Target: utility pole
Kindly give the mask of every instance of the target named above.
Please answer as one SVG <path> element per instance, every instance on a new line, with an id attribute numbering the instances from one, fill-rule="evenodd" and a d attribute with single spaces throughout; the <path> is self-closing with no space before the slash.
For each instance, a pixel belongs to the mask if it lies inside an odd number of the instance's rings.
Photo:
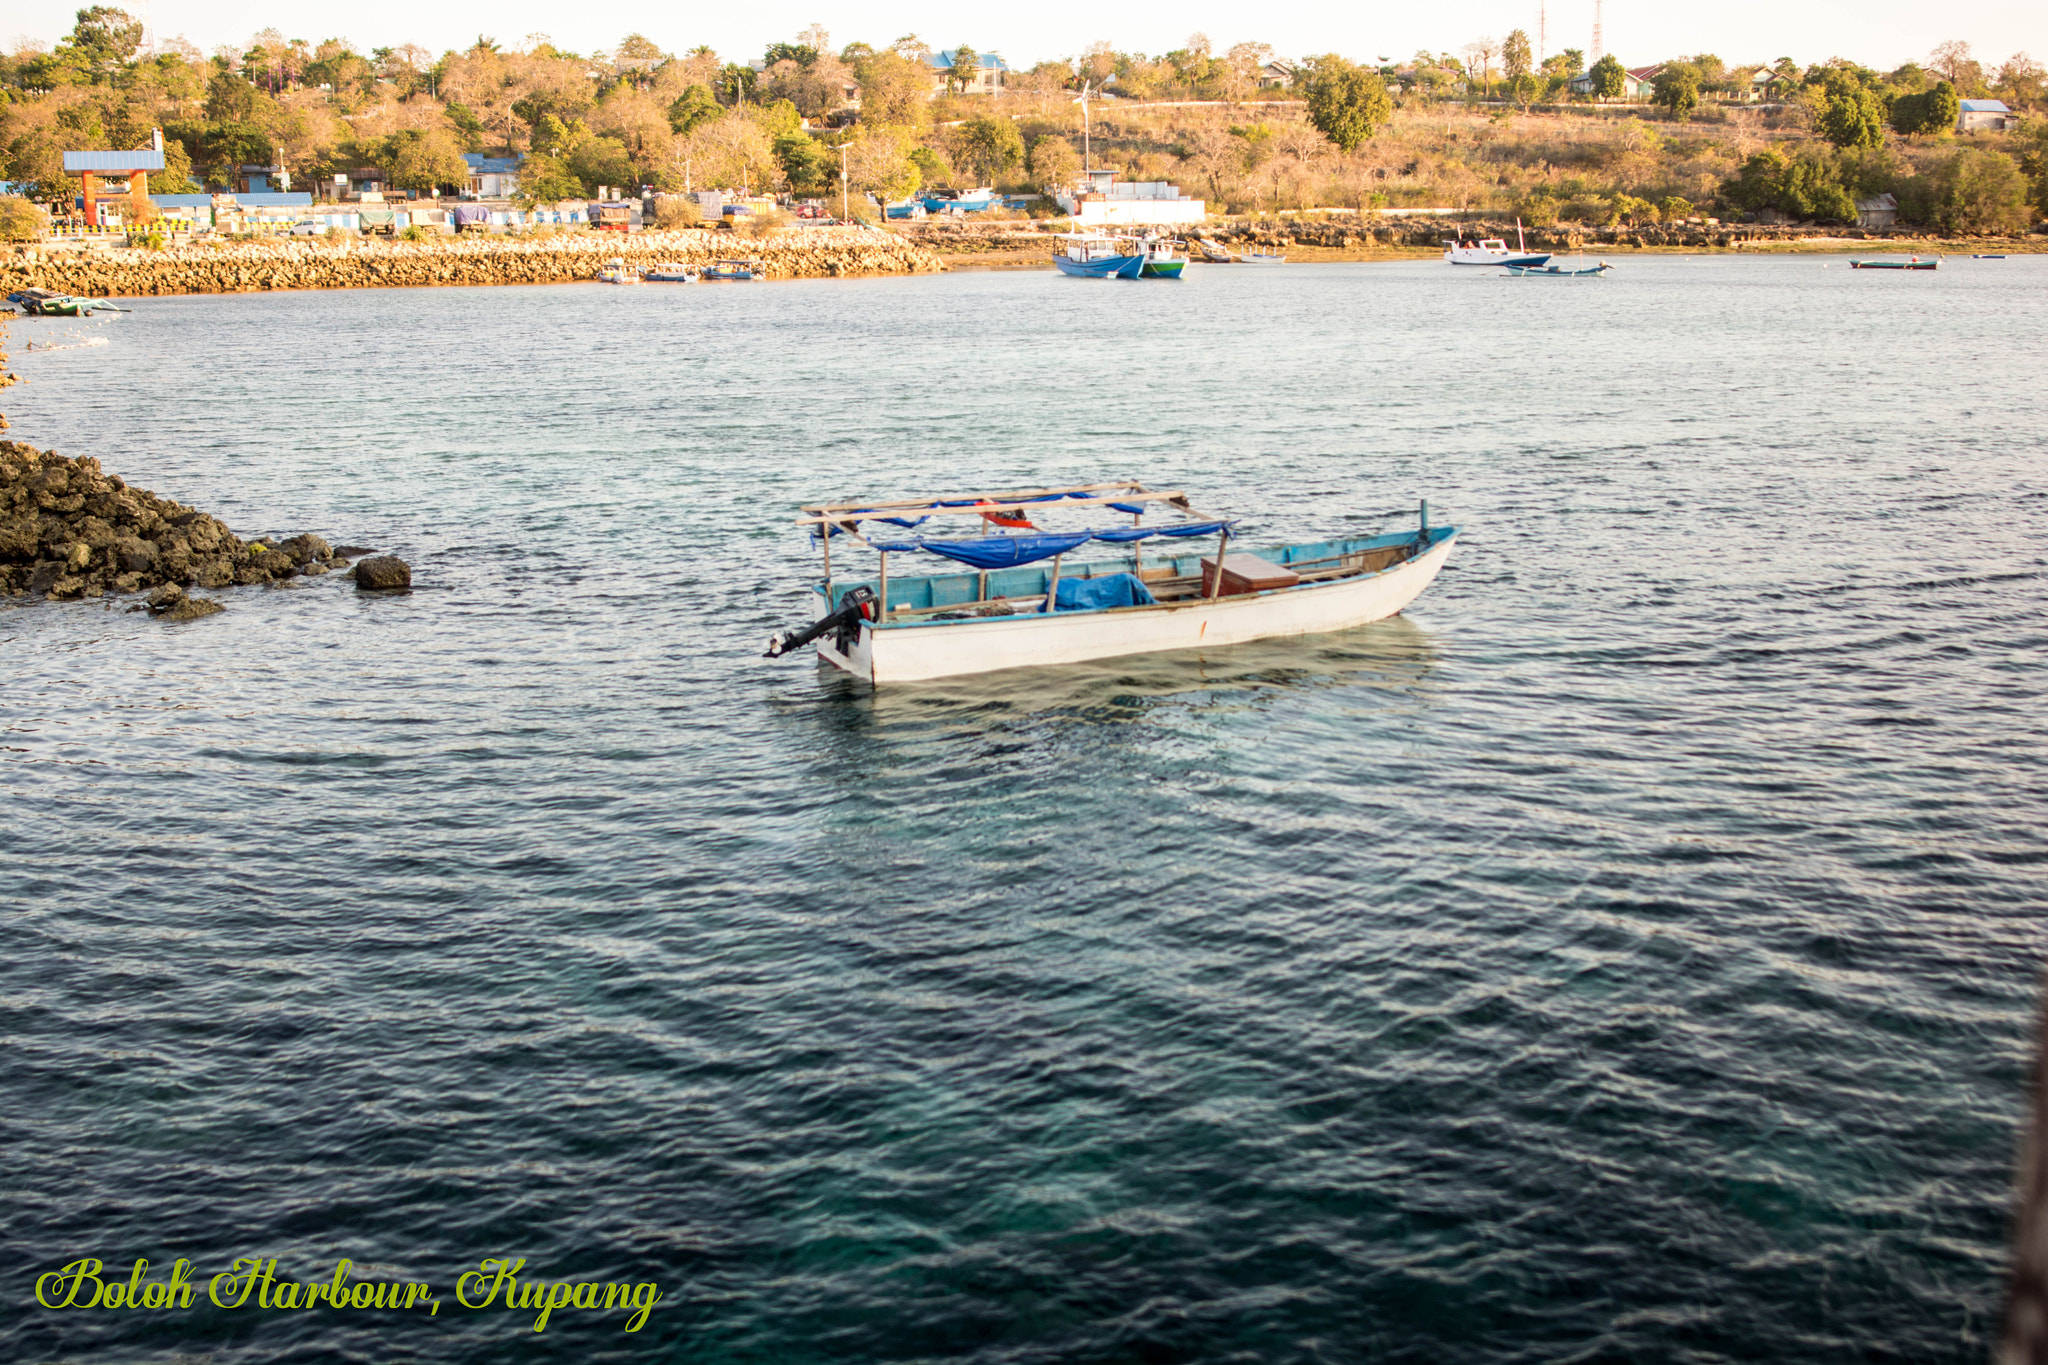
<path id="1" fill-rule="evenodd" d="M 847 149 L 850 143 L 844 142 L 837 147 L 842 163 L 841 173 L 842 195 L 842 222 L 850 217 L 850 213 L 848 193 L 848 175 L 846 159 Z"/>

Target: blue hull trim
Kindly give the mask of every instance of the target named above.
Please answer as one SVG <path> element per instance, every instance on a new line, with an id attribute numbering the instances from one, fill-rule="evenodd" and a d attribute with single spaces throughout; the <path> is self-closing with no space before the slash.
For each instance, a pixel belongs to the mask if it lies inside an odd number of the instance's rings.
<path id="1" fill-rule="evenodd" d="M 1052 258 L 1059 270 L 1068 275 L 1087 278 L 1109 278 L 1138 279 L 1146 259 L 1141 255 L 1108 258 L 1092 262 L 1077 262 L 1064 255 L 1057 255 Z"/>

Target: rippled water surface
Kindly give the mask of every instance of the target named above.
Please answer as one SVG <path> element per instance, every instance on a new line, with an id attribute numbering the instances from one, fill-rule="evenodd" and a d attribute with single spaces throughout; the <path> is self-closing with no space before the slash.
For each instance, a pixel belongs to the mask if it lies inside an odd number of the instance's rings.
<path id="1" fill-rule="evenodd" d="M 14 431 L 259 532 L 309 530 L 404 555 L 418 590 L 369 601 L 333 579 L 233 592 L 227 614 L 177 628 L 98 605 L 0 604 L 0 1276 L 5 1359 L 915 1361 L 1981 1361 L 1994 1330 L 2035 973 L 2042 958 L 2048 260 L 1949 261 L 1937 275 L 1852 275 L 1840 259 L 1632 258 L 1598 282 L 1513 281 L 1433 264 L 1194 270 L 1178 287 L 1016 274 L 609 291 L 593 286 L 143 300 L 128 318 L 15 324 Z M 1363 527 L 1423 496 L 1464 534 L 1448 570 L 1404 618 L 1338 636 L 873 692 L 759 648 L 803 611 L 799 499 L 1130 476 L 1191 491 L 1272 542 Z M 43 1311 L 33 1276 L 81 1256 L 215 1269 L 274 1255 L 280 1278 L 428 1281 L 441 1310 Z M 459 1310 L 455 1275 L 504 1254 L 549 1280 L 659 1282 L 666 1296 L 633 1335 L 618 1312 Z"/>

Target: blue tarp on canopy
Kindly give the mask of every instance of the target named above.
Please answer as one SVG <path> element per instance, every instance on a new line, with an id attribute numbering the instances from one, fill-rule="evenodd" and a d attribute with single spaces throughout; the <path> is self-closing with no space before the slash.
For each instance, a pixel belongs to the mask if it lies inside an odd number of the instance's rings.
<path id="1" fill-rule="evenodd" d="M 1092 532 L 1081 532 L 1019 536 L 997 535 L 957 541 L 922 540 L 910 543 L 910 548 L 920 548 L 984 570 L 1014 567 L 1062 554 L 1092 539 Z"/>
<path id="2" fill-rule="evenodd" d="M 1049 609 L 1053 611 L 1075 611 L 1156 604 L 1156 600 L 1141 580 L 1131 573 L 1120 573 L 1092 579 L 1062 578 L 1058 583 Z"/>
<path id="3" fill-rule="evenodd" d="M 904 552 L 923 549 L 984 570 L 1013 567 L 1062 554 L 1092 539 L 1112 543 L 1127 543 L 1157 536 L 1176 538 L 1220 533 L 1233 523 L 1221 520 L 1158 526 L 1144 526 L 1016 536 L 998 535 L 955 541 L 916 539 L 890 542 L 870 540 L 871 547 L 881 551 Z"/>

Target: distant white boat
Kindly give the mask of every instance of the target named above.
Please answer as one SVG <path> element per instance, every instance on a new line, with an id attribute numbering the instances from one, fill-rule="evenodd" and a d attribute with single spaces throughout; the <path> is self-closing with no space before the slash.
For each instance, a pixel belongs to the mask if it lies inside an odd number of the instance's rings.
<path id="1" fill-rule="evenodd" d="M 1445 260 L 1453 265 L 1508 266 L 1530 268 L 1542 266 L 1549 262 L 1553 253 L 1531 253 L 1526 251 L 1521 228 L 1518 220 L 1518 248 L 1510 250 L 1502 239 L 1486 239 L 1474 244 L 1469 242 L 1461 243 L 1454 239 L 1445 239 Z"/>

